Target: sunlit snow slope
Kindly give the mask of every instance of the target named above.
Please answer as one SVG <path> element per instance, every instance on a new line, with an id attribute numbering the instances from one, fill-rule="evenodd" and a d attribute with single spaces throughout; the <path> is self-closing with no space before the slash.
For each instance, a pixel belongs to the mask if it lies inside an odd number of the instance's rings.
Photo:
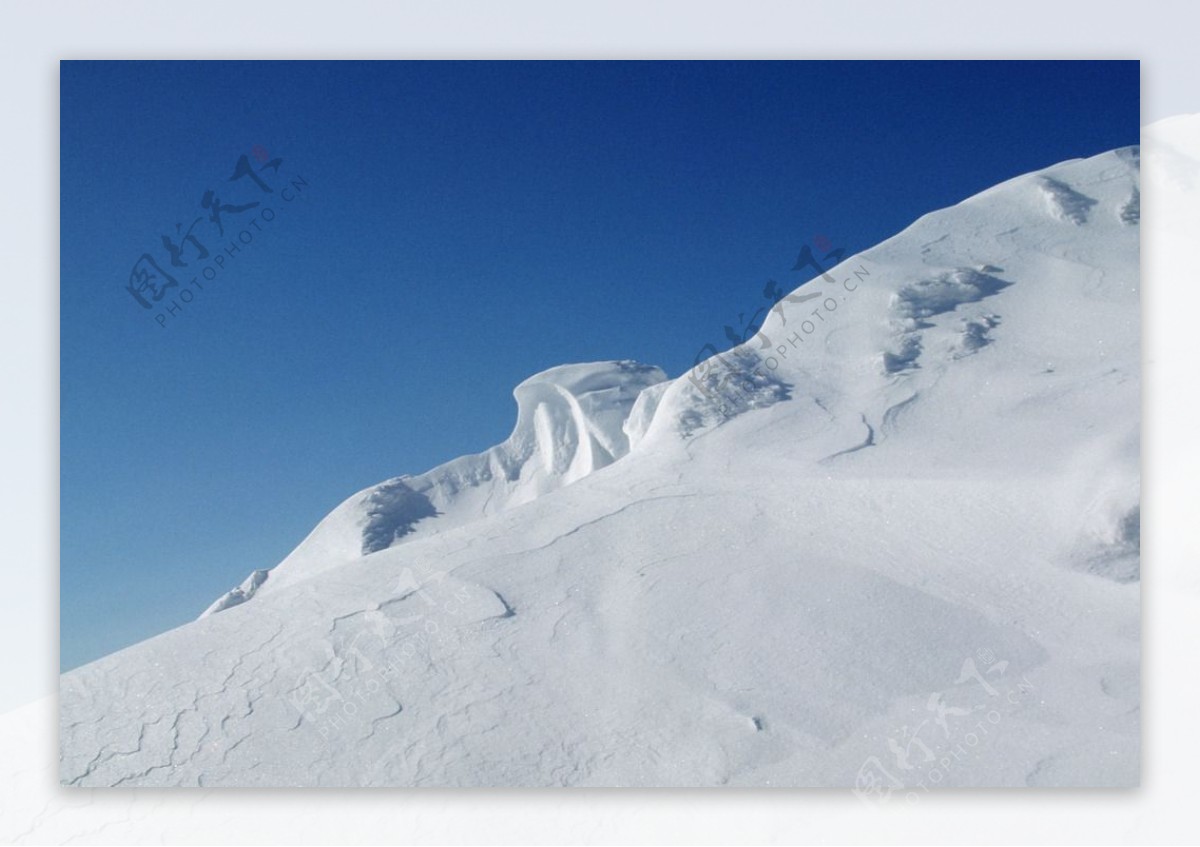
<path id="1" fill-rule="evenodd" d="M 68 785 L 710 785 L 857 786 L 866 797 L 938 786 L 1134 785 L 1139 777 L 1139 159 L 1134 147 L 1024 175 L 918 221 L 902 233 L 806 283 L 774 308 L 757 337 L 673 380 L 654 367 L 618 362 L 556 367 L 517 386 L 518 423 L 506 443 L 419 475 L 396 477 L 345 501 L 270 575 L 256 572 L 197 621 L 63 675 L 61 683 L 61 780 Z"/>

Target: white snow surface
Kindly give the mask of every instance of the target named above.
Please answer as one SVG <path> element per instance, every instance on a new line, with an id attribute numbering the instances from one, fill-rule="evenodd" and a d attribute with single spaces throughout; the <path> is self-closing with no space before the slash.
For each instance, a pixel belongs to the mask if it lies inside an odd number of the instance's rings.
<path id="1" fill-rule="evenodd" d="M 61 676 L 61 782 L 73 786 L 904 786 L 1132 786 L 1139 781 L 1139 219 L 1139 151 L 1131 147 L 1019 177 L 919 220 L 900 234 L 809 281 L 772 311 L 758 336 L 670 381 L 660 369 L 625 361 L 555 367 L 517 386 L 518 422 L 506 443 L 416 476 L 399 476 L 345 500 L 280 565 L 215 602 L 203 618 Z"/>

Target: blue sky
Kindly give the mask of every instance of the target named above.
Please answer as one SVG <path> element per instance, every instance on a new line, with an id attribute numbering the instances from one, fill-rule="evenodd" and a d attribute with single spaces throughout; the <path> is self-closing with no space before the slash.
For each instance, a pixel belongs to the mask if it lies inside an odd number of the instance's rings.
<path id="1" fill-rule="evenodd" d="M 187 621 L 253 569 L 277 564 L 338 502 L 361 488 L 402 473 L 414 473 L 503 440 L 515 420 L 511 389 L 531 373 L 565 362 L 633 357 L 681 374 L 707 342 L 724 347 L 722 327 L 761 307 L 768 278 L 789 289 L 804 280 L 790 271 L 800 249 L 815 240 L 856 251 L 892 235 L 920 216 L 1023 172 L 1139 141 L 1139 71 L 1137 62 L 1033 63 L 114 63 L 64 62 L 61 73 L 61 665 L 68 669 Z M 144 252 L 180 284 L 146 310 L 125 289 Z M 244 231 L 253 237 L 207 280 L 199 274 Z M 210 189 L 220 199 L 223 237 L 202 202 Z M 246 177 L 229 181 L 243 155 L 270 194 Z M 181 269 L 170 265 L 163 236 L 184 247 Z M 161 307 L 187 289 L 192 300 L 166 316 Z"/>

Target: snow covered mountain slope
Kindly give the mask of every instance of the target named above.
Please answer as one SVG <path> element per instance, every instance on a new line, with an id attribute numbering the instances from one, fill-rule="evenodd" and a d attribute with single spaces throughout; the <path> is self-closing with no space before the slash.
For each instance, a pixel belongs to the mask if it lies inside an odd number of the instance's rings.
<path id="1" fill-rule="evenodd" d="M 563 366 L 518 386 L 518 424 L 506 444 L 414 477 L 399 477 L 345 501 L 244 601 L 61 677 L 61 780 L 69 785 L 857 786 L 865 795 L 942 786 L 1136 785 L 1139 755 L 1139 155 L 1132 147 L 1023 176 L 919 220 L 902 233 L 816 277 L 776 305 L 757 336 L 676 379 L 632 362 Z"/>

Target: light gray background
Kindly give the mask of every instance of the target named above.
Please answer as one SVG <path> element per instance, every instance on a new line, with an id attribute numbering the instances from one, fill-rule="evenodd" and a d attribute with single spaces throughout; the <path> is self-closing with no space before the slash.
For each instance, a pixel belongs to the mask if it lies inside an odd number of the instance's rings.
<path id="1" fill-rule="evenodd" d="M 1011 843 L 1037 841 L 1194 840 L 1200 833 L 1192 806 L 1200 744 L 1191 711 L 1200 698 L 1194 652 L 1200 641 L 1200 584 L 1194 514 L 1200 459 L 1196 446 L 1197 274 L 1192 265 L 1153 268 L 1151 239 L 1144 240 L 1146 389 L 1145 656 L 1143 789 L 1119 792 L 953 792 L 926 796 L 915 807 L 868 808 L 847 791 L 304 792 L 65 792 L 57 788 L 56 709 L 58 537 L 58 59 L 71 58 L 1142 58 L 1144 123 L 1200 110 L 1196 40 L 1200 5 L 1192 3 L 910 2 L 608 2 L 287 3 L 264 0 L 170 4 L 157 2 L 41 2 L 0 8 L 0 86 L 5 117 L 0 138 L 7 169 L 0 221 L 5 243 L 0 314 L 0 456 L 0 538 L 4 538 L 4 581 L 0 596 L 0 840 L 62 841 L 86 832 L 85 841 L 200 843 L 504 842 L 524 844 L 586 841 Z"/>

